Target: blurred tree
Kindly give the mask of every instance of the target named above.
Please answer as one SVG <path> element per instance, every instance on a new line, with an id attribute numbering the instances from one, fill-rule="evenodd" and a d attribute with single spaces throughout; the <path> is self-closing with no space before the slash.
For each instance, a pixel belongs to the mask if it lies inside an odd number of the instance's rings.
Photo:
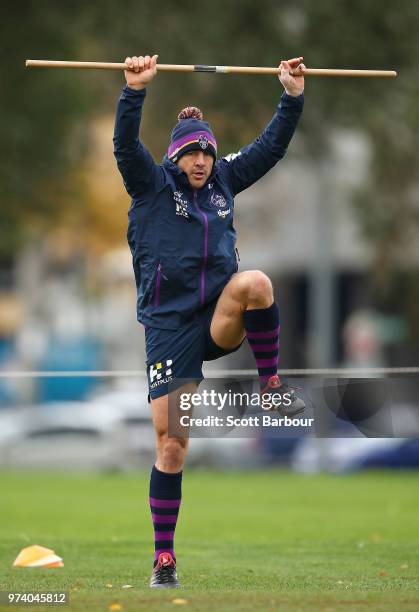
<path id="1" fill-rule="evenodd" d="M 315 99 L 316 104 L 308 104 L 305 114 L 309 147 L 318 140 L 308 133 L 317 129 L 324 133 L 333 125 L 351 126 L 362 131 L 368 136 L 372 152 L 371 174 L 366 185 L 353 199 L 364 236 L 372 246 L 374 254 L 373 275 L 380 300 L 393 302 L 392 293 L 400 285 L 397 271 L 410 266 L 415 257 L 419 215 L 419 115 L 416 108 L 419 98 L 419 68 L 416 60 L 419 50 L 419 39 L 415 34 L 419 27 L 419 6 L 407 0 L 384 5 L 377 0 L 340 2 L 338 12 L 331 9 L 332 2 L 321 0 L 314 5 L 307 0 L 299 5 L 304 7 L 308 18 L 303 40 L 310 51 L 310 65 L 386 69 L 396 69 L 400 73 L 397 81 L 367 80 L 332 80 L 328 82 L 317 80 L 310 81 L 308 88 L 310 99 Z M 411 283 L 403 283 L 406 300 L 416 292 Z M 416 327 L 419 323 L 419 312 L 416 308 Z"/>
<path id="2" fill-rule="evenodd" d="M 80 118 L 91 109 L 91 98 L 86 87 L 81 86 L 78 75 L 54 71 L 25 71 L 24 62 L 27 57 L 68 57 L 75 54 L 78 44 L 77 30 L 67 26 L 73 20 L 74 2 L 63 3 L 28 0 L 23 5 L 7 0 L 3 4 L 1 27 L 2 52 L 0 56 L 0 69 L 2 85 L 0 92 L 0 135 L 3 152 L 0 168 L 1 195 L 0 204 L 0 257 L 6 257 L 16 252 L 23 241 L 42 235 L 45 228 L 55 223 L 64 205 L 74 206 L 77 202 L 78 189 L 72 180 L 73 173 L 79 164 L 83 149 L 83 132 L 75 133 L 73 128 L 80 124 Z"/>

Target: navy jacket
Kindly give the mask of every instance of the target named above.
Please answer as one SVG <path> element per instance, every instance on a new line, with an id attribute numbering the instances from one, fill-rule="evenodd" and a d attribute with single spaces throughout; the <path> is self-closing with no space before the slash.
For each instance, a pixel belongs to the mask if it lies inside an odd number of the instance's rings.
<path id="1" fill-rule="evenodd" d="M 202 188 L 194 190 L 190 187 L 186 174 L 165 156 L 162 165 L 157 165 L 139 139 L 139 129 L 143 102 L 146 94 L 145 89 L 137 91 L 125 86 L 117 107 L 114 141 L 114 152 L 126 189 L 132 200 L 128 215 L 129 220 L 127 237 L 132 254 L 137 290 L 137 318 L 143 325 L 164 329 L 176 329 L 218 296 L 238 267 L 235 245 L 236 235 L 233 224 L 234 196 L 251 185 L 271 169 L 284 155 L 294 132 L 303 107 L 303 95 L 294 98 L 284 93 L 272 119 L 263 132 L 253 143 L 230 155 L 215 162 L 211 176 Z"/>

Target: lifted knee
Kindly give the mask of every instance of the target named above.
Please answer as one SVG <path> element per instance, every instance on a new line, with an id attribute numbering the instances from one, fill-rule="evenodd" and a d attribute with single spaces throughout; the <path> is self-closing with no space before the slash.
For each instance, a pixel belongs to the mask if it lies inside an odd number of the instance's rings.
<path id="1" fill-rule="evenodd" d="M 244 273 L 246 277 L 244 280 L 246 288 L 246 307 L 261 308 L 268 308 L 273 302 L 273 289 L 272 284 L 268 276 L 259 270 L 255 270 Z"/>

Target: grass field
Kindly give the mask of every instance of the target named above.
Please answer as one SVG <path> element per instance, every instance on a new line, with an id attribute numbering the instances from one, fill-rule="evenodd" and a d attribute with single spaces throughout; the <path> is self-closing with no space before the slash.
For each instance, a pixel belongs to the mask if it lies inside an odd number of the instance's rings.
<path id="1" fill-rule="evenodd" d="M 330 611 L 338 610 L 419 611 L 419 475 L 415 473 L 371 473 L 338 477 L 319 475 L 310 477 L 275 471 L 236 473 L 188 471 L 185 476 L 183 501 L 176 538 L 179 575 L 183 586 L 182 590 L 157 592 L 147 588 L 152 556 L 152 529 L 147 503 L 148 474 L 79 474 L 12 472 L 0 472 L 0 591 L 70 591 L 70 605 L 60 609 L 87 611 L 118 609 L 126 611 L 147 610 L 257 610 Z M 20 548 L 35 543 L 52 548 L 64 559 L 65 567 L 53 569 L 19 569 L 10 567 Z M 23 606 L 27 610 L 52 610 L 39 606 Z M 134 588 L 123 589 L 128 584 Z"/>

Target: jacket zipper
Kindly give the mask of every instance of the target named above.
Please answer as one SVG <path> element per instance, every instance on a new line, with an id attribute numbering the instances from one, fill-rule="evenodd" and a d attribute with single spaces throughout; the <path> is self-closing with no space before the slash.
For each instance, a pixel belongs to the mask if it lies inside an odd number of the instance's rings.
<path id="1" fill-rule="evenodd" d="M 154 306 L 156 307 L 160 305 L 160 294 L 161 274 L 161 263 L 159 263 L 157 268 L 156 275 L 156 282 L 154 296 Z"/>
<path id="2" fill-rule="evenodd" d="M 194 200 L 195 206 L 203 218 L 204 222 L 204 251 L 203 262 L 201 267 L 200 278 L 200 303 L 202 306 L 205 302 L 205 272 L 207 263 L 208 253 L 208 218 L 206 214 L 202 211 L 198 204 L 197 192 L 198 191 L 194 190 Z"/>

